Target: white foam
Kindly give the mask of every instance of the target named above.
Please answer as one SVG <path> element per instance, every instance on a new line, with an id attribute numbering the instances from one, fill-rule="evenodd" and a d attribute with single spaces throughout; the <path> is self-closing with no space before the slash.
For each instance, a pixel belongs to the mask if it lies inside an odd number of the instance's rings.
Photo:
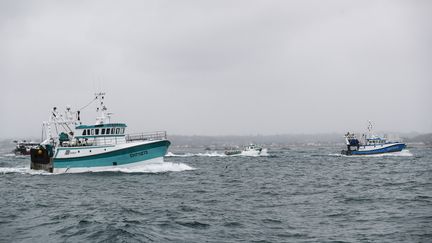
<path id="1" fill-rule="evenodd" d="M 175 154 L 171 152 L 169 152 L 164 156 L 167 157 L 193 157 L 197 156 L 204 157 L 224 157 L 228 156 L 223 153 L 219 153 L 216 151 L 212 152 L 200 153 L 191 153 L 179 154 Z"/>
<path id="2" fill-rule="evenodd" d="M 7 174 L 16 173 L 21 174 L 40 175 L 48 175 L 53 174 L 42 170 L 33 170 L 29 168 L 8 167 L 1 167 L 0 170 L 0 174 Z"/>
<path id="3" fill-rule="evenodd" d="M 191 153 L 179 154 L 175 154 L 171 152 L 166 152 L 168 153 L 164 156 L 167 157 L 191 157 L 196 155 Z"/>
<path id="4" fill-rule="evenodd" d="M 13 153 L 7 153 L 9 154 L 5 154 L 2 156 L 7 157 L 17 157 L 17 155 Z"/>
<path id="5" fill-rule="evenodd" d="M 167 157 L 228 157 L 239 156 L 254 157 L 265 156 L 269 156 L 267 149 L 263 149 L 261 153 L 260 153 L 256 151 L 243 151 L 239 154 L 231 155 L 227 155 L 224 153 L 222 153 L 215 151 L 203 153 L 191 153 L 179 154 L 175 154 L 171 152 L 169 152 L 164 156 Z"/>
<path id="6" fill-rule="evenodd" d="M 399 152 L 386 153 L 380 154 L 362 155 L 351 155 L 333 154 L 329 154 L 329 156 L 346 157 L 393 157 L 391 156 L 398 157 L 410 157 L 414 156 L 410 151 L 405 149 Z"/>
<path id="7" fill-rule="evenodd" d="M 174 172 L 178 172 L 192 170 L 196 169 L 183 163 L 169 162 L 164 162 L 162 163 L 157 163 L 139 166 L 131 168 L 107 168 L 103 170 L 99 170 L 96 172 L 113 172 L 134 173 L 153 173 Z M 44 175 L 63 174 L 62 172 L 58 173 L 51 173 L 41 170 L 33 170 L 29 168 L 5 167 L 0 168 L 0 174 L 5 174 L 16 173 L 21 174 L 40 175 Z M 90 172 L 92 171 L 84 171 L 81 173 Z"/>
<path id="8" fill-rule="evenodd" d="M 382 154 L 370 155 L 367 156 L 371 157 L 388 157 L 386 156 L 390 157 L 392 156 L 401 157 L 410 157 L 415 156 L 408 150 L 403 150 L 399 152 L 386 153 Z"/>
<path id="9" fill-rule="evenodd" d="M 327 155 L 329 156 L 342 157 L 347 155 L 343 155 L 339 153 L 338 154 L 332 153 Z"/>
<path id="10" fill-rule="evenodd" d="M 188 165 L 182 163 L 170 162 L 164 162 L 162 163 L 158 163 L 146 165 L 140 167 L 128 168 L 120 168 L 112 171 L 117 171 L 125 173 L 153 173 L 174 172 L 179 172 L 184 171 L 195 170 L 196 169 Z"/>

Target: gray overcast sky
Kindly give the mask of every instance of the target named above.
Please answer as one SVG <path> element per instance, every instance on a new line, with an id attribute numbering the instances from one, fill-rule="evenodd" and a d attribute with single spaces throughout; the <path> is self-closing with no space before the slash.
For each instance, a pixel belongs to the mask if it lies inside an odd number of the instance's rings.
<path id="1" fill-rule="evenodd" d="M 107 105 L 114 114 L 114 121 L 127 123 L 131 132 L 165 130 L 172 134 L 225 135 L 344 132 L 348 130 L 363 131 L 369 119 L 375 122 L 377 130 L 401 132 L 432 132 L 432 1 L 407 0 L 403 1 L 312 1 L 255 1 L 251 0 L 183 1 L 144 0 L 134 1 L 35 1 L 5 0 L 0 2 L 0 80 L 1 84 L 0 125 L 0 137 L 39 136 L 42 121 L 46 120 L 53 105 L 63 108 L 67 105 L 77 108 L 86 105 L 98 87 L 107 92 Z M 83 111 L 84 120 L 93 122 L 94 114 L 94 108 Z"/>

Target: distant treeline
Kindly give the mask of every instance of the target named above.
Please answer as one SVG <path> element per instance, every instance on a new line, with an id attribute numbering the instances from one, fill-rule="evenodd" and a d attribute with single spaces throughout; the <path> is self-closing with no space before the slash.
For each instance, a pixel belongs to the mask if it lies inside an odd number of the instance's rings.
<path id="1" fill-rule="evenodd" d="M 415 136 L 411 138 L 406 138 L 405 140 L 406 142 L 419 143 L 423 143 L 427 145 L 432 145 L 432 133 L 428 133 L 430 134 L 424 134 Z"/>
<path id="2" fill-rule="evenodd" d="M 262 135 L 240 136 L 200 136 L 170 135 L 169 138 L 173 145 L 182 146 L 188 145 L 189 146 L 214 146 L 218 147 L 229 146 L 246 145 L 251 143 L 267 145 L 272 145 L 276 146 L 279 145 L 296 144 L 301 145 L 311 143 L 317 143 L 321 144 L 326 143 L 331 144 L 344 142 L 343 134 L 326 134 L 310 135 L 302 134 L 300 135 Z"/>

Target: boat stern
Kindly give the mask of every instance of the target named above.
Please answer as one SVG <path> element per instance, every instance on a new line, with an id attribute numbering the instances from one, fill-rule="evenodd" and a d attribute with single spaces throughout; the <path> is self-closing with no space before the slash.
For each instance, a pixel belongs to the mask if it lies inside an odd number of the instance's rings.
<path id="1" fill-rule="evenodd" d="M 30 149 L 31 163 L 30 168 L 34 170 L 42 170 L 53 173 L 53 150 L 52 146 L 48 145 L 44 146 L 40 145 L 38 146 Z"/>

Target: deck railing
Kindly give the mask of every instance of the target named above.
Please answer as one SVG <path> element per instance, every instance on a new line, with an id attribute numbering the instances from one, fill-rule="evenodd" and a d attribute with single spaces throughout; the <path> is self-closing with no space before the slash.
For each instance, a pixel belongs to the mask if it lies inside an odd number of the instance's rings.
<path id="1" fill-rule="evenodd" d="M 136 141 L 155 140 L 162 140 L 167 139 L 167 136 L 166 131 L 156 131 L 158 132 L 145 133 L 133 134 L 129 134 L 125 135 L 126 142 Z"/>

